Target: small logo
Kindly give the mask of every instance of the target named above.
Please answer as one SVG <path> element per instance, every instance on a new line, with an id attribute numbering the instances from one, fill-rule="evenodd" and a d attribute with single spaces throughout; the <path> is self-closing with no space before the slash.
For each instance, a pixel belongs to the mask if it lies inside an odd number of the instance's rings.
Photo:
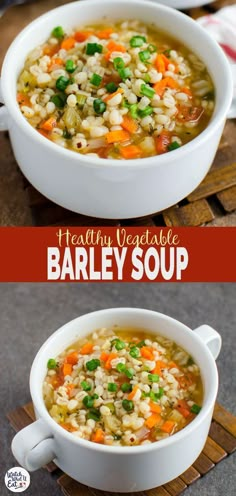
<path id="1" fill-rule="evenodd" d="M 5 477 L 5 484 L 6 486 L 11 492 L 18 493 L 25 491 L 29 486 L 30 484 L 30 475 L 27 470 L 21 467 L 13 467 L 6 472 Z"/>

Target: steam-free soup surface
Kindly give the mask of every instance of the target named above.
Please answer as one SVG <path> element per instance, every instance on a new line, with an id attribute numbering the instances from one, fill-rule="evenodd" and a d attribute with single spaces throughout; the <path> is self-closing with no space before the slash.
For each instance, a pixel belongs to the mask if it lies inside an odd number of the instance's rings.
<path id="1" fill-rule="evenodd" d="M 178 41 L 163 33 L 152 26 L 148 26 L 138 21 L 129 21 L 114 23 L 106 21 L 101 24 L 85 26 L 66 32 L 62 26 L 56 26 L 46 42 L 32 51 L 27 58 L 23 69 L 19 77 L 17 97 L 21 111 L 28 121 L 39 133 L 61 146 L 92 157 L 123 159 L 143 158 L 173 151 L 190 141 L 206 128 L 214 110 L 214 89 L 211 79 L 203 62 Z"/>
<path id="2" fill-rule="evenodd" d="M 191 356 L 173 342 L 165 338 L 151 334 L 144 330 L 114 327 L 99 329 L 86 338 L 80 339 L 58 356 L 50 359 L 47 364 L 48 369 L 43 388 L 45 404 L 52 418 L 64 429 L 68 431 L 74 436 L 98 443 L 114 446 L 126 446 L 141 445 L 159 441 L 172 435 L 190 423 L 200 411 L 203 398 L 203 389 L 199 369 Z"/>

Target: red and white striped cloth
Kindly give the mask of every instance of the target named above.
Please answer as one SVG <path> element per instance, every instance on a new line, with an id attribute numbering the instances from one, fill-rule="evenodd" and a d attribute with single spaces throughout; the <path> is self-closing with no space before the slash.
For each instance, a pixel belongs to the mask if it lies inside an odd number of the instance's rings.
<path id="1" fill-rule="evenodd" d="M 197 19 L 197 22 L 201 24 L 209 33 L 220 45 L 224 51 L 230 63 L 236 63 L 236 5 L 232 5 L 221 9 L 214 14 L 201 17 Z"/>

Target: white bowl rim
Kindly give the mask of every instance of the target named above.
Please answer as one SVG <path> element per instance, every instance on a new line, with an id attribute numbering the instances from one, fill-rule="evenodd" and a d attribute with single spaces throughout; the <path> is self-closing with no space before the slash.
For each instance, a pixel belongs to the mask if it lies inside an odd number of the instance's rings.
<path id="1" fill-rule="evenodd" d="M 222 65 L 222 72 L 227 75 L 225 97 L 224 103 L 221 106 L 213 115 L 207 127 L 196 137 L 191 141 L 170 153 L 144 158 L 128 160 L 110 159 L 103 159 L 99 157 L 91 157 L 77 153 L 73 150 L 65 149 L 54 143 L 38 133 L 28 122 L 19 109 L 16 99 L 12 99 L 11 94 L 7 85 L 2 87 L 4 101 L 11 116 L 30 138 L 39 143 L 43 146 L 68 159 L 67 168 L 70 160 L 77 162 L 78 166 L 97 168 L 105 167 L 118 168 L 123 168 L 125 164 L 125 170 L 132 170 L 136 167 L 140 169 L 151 167 L 157 167 L 168 162 L 180 159 L 196 149 L 201 143 L 204 144 L 217 130 L 219 124 L 225 118 L 230 106 L 232 100 L 233 84 L 229 65 L 225 56 L 222 50 L 206 31 L 192 19 L 186 16 L 186 22 L 191 24 L 197 35 L 203 37 L 208 44 L 215 50 L 217 63 Z M 12 57 L 15 57 L 16 49 L 24 37 L 41 23 L 45 20 L 59 11 L 62 12 L 74 7 L 83 8 L 83 4 L 86 0 L 80 0 L 56 8 L 38 17 L 21 31 L 10 46 L 5 57 L 2 68 L 2 79 L 7 81 L 10 72 L 7 70 L 8 62 Z M 132 0 L 132 2 L 146 8 L 152 8 L 166 12 L 167 15 L 175 16 L 175 19 L 183 19 L 184 14 L 167 6 L 150 1 Z M 91 7 L 98 4 L 97 0 L 88 0 Z M 110 0 L 100 0 L 99 5 L 110 4 Z M 128 0 L 119 0 L 119 6 L 123 4 L 129 4 Z M 217 88 L 217 82 L 213 81 L 216 88 Z"/>
<path id="2" fill-rule="evenodd" d="M 160 312 L 140 308 L 120 307 L 115 308 L 111 308 L 89 312 L 73 319 L 62 326 L 52 334 L 43 344 L 36 355 L 31 368 L 30 377 L 30 390 L 33 403 L 40 418 L 51 427 L 52 434 L 55 430 L 57 434 L 82 447 L 100 452 L 105 452 L 123 455 L 136 454 L 163 448 L 176 443 L 190 434 L 207 418 L 214 404 L 218 388 L 218 373 L 215 361 L 211 353 L 202 340 L 187 326 L 179 321 Z M 137 316 L 137 314 L 158 316 L 165 320 L 172 322 L 179 326 L 182 332 L 189 333 L 190 331 L 193 342 L 201 343 L 203 352 L 209 362 L 214 375 L 215 382 L 215 386 L 211 388 L 211 393 L 204 401 L 201 411 L 188 425 L 178 432 L 166 439 L 146 445 L 139 446 L 125 447 L 111 446 L 94 443 L 90 441 L 78 438 L 72 435 L 64 429 L 59 426 L 52 418 L 47 410 L 43 400 L 42 388 L 40 392 L 35 386 L 35 381 L 37 381 L 37 375 L 35 371 L 41 355 L 52 339 L 64 333 L 68 325 L 72 325 L 78 321 L 86 320 L 89 316 L 93 316 L 112 313 L 117 315 L 125 312 Z M 202 376 L 205 374 L 201 371 Z"/>

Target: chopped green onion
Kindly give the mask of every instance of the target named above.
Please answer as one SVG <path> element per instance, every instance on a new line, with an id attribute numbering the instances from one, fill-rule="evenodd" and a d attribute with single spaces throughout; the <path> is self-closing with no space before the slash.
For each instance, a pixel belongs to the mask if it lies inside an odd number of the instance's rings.
<path id="1" fill-rule="evenodd" d="M 70 59 L 66 61 L 65 68 L 67 72 L 72 73 L 75 71 L 76 67 L 73 60 Z"/>
<path id="2" fill-rule="evenodd" d="M 165 56 L 166 55 L 167 57 L 170 56 L 171 49 L 168 49 L 163 52 Z"/>
<path id="3" fill-rule="evenodd" d="M 88 96 L 79 93 L 76 95 L 77 103 L 79 108 L 83 108 L 84 105 L 86 101 L 87 97 Z"/>
<path id="4" fill-rule="evenodd" d="M 140 341 L 139 344 L 138 342 L 136 346 L 140 348 L 143 348 L 141 347 L 145 346 L 145 340 Z"/>
<path id="5" fill-rule="evenodd" d="M 146 83 L 149 83 L 151 80 L 151 78 L 149 74 L 144 74 L 143 79 Z"/>
<path id="6" fill-rule="evenodd" d="M 151 115 L 153 112 L 153 108 L 151 106 L 147 106 L 146 108 L 142 110 L 138 110 L 138 115 L 142 118 L 146 116 Z"/>
<path id="7" fill-rule="evenodd" d="M 113 339 L 111 343 L 113 344 L 114 342 L 115 347 L 117 350 L 118 351 L 119 351 L 125 348 L 125 344 L 122 340 L 118 339 Z"/>
<path id="8" fill-rule="evenodd" d="M 101 84 L 102 78 L 101 76 L 95 73 L 94 73 L 91 78 L 90 81 L 91 85 L 92 83 L 93 85 L 98 87 Z"/>
<path id="9" fill-rule="evenodd" d="M 141 94 L 148 97 L 149 98 L 153 98 L 153 97 L 155 94 L 155 90 L 148 85 L 144 84 L 141 84 L 141 86 L 140 90 Z"/>
<path id="10" fill-rule="evenodd" d="M 114 441 L 115 440 L 121 440 L 122 439 L 122 435 L 119 435 L 112 433 Z"/>
<path id="11" fill-rule="evenodd" d="M 149 44 L 148 47 L 148 51 L 149 49 L 150 53 L 153 53 L 157 51 L 157 47 L 153 44 Z"/>
<path id="12" fill-rule="evenodd" d="M 95 370 L 99 365 L 100 367 L 100 360 L 98 359 L 93 359 L 91 360 L 87 362 L 86 361 L 86 366 L 87 370 L 91 371 Z"/>
<path id="13" fill-rule="evenodd" d="M 142 36 L 138 35 L 134 36 L 130 39 L 130 46 L 134 48 L 136 47 L 140 47 L 146 42 L 146 38 Z"/>
<path id="14" fill-rule="evenodd" d="M 141 61 L 141 62 L 145 62 L 150 59 L 151 55 L 150 51 L 148 50 L 143 50 L 145 51 L 140 51 L 139 53 L 139 57 Z"/>
<path id="15" fill-rule="evenodd" d="M 122 102 L 122 106 L 129 109 L 131 108 L 131 104 L 129 104 L 127 100 L 123 99 Z"/>
<path id="16" fill-rule="evenodd" d="M 172 151 L 180 147 L 179 143 L 175 141 L 173 142 L 172 143 L 168 145 L 168 150 L 171 151 Z"/>
<path id="17" fill-rule="evenodd" d="M 64 31 L 62 27 L 60 26 L 58 26 L 53 29 L 51 35 L 52 33 L 52 36 L 59 39 L 63 37 L 64 35 Z"/>
<path id="18" fill-rule="evenodd" d="M 122 402 L 122 404 L 123 408 L 127 411 L 132 411 L 134 408 L 134 404 L 132 400 L 130 400 L 124 399 Z"/>
<path id="19" fill-rule="evenodd" d="M 85 396 L 82 401 L 85 407 L 87 408 L 91 408 L 93 407 L 94 399 L 90 396 Z"/>
<path id="20" fill-rule="evenodd" d="M 138 104 L 132 104 L 130 107 L 130 113 L 132 117 L 132 118 L 136 119 L 138 116 Z"/>
<path id="21" fill-rule="evenodd" d="M 69 84 L 69 79 L 64 76 L 60 76 L 56 81 L 56 88 L 62 91 L 64 91 Z"/>
<path id="22" fill-rule="evenodd" d="M 132 358 L 138 358 L 140 354 L 139 348 L 134 346 L 134 347 L 131 348 L 129 353 Z"/>
<path id="23" fill-rule="evenodd" d="M 95 393 L 91 396 L 93 400 L 94 399 L 98 399 L 99 397 L 99 395 Z"/>
<path id="24" fill-rule="evenodd" d="M 195 363 L 192 357 L 190 355 L 189 359 L 188 357 L 187 366 L 191 366 L 191 365 L 195 364 Z"/>
<path id="25" fill-rule="evenodd" d="M 118 74 L 119 74 L 122 80 L 126 80 L 127 78 L 131 77 L 132 74 L 131 71 L 128 67 L 123 68 L 118 70 Z"/>
<path id="26" fill-rule="evenodd" d="M 67 129 L 64 129 L 63 132 L 63 137 L 66 139 L 71 139 L 72 136 L 71 135 Z"/>
<path id="27" fill-rule="evenodd" d="M 196 404 L 194 404 L 191 408 L 191 413 L 197 414 L 201 411 L 201 407 Z"/>
<path id="28" fill-rule="evenodd" d="M 130 379 L 132 379 L 134 375 L 134 370 L 131 368 L 129 368 L 124 371 L 124 372 L 126 376 Z"/>
<path id="29" fill-rule="evenodd" d="M 102 101 L 102 100 L 98 98 L 93 101 L 93 105 L 94 111 L 98 114 L 103 114 L 101 113 L 105 112 L 106 108 L 106 103 Z"/>
<path id="30" fill-rule="evenodd" d="M 124 364 L 120 362 L 120 363 L 117 364 L 116 369 L 118 372 L 125 372 L 126 370 L 126 368 Z"/>
<path id="31" fill-rule="evenodd" d="M 132 390 L 132 385 L 128 383 L 123 383 L 121 386 L 121 388 L 122 392 L 126 393 L 127 392 L 131 392 Z"/>
<path id="32" fill-rule="evenodd" d="M 159 382 L 159 375 L 157 374 L 148 374 L 148 380 L 151 382 Z"/>
<path id="33" fill-rule="evenodd" d="M 55 94 L 51 96 L 50 101 L 54 103 L 57 108 L 63 108 L 65 105 L 67 96 L 64 94 Z"/>
<path id="34" fill-rule="evenodd" d="M 105 86 L 107 91 L 109 92 L 107 93 L 114 93 L 118 88 L 114 82 L 109 82 L 111 83 L 106 84 L 106 86 Z"/>
<path id="35" fill-rule="evenodd" d="M 118 388 L 118 387 L 116 383 L 108 383 L 108 391 L 111 392 L 116 392 Z"/>
<path id="36" fill-rule="evenodd" d="M 86 47 L 86 54 L 89 55 L 94 55 L 96 53 L 102 53 L 103 49 L 103 46 L 99 44 L 95 43 L 88 43 Z"/>
<path id="37" fill-rule="evenodd" d="M 114 58 L 113 62 L 115 70 L 117 70 L 121 69 L 125 67 L 125 63 L 123 59 L 121 57 L 118 57 Z"/>
<path id="38" fill-rule="evenodd" d="M 91 408 L 87 415 L 87 419 L 92 419 L 96 421 L 99 421 L 101 416 L 100 410 L 95 408 Z"/>
<path id="39" fill-rule="evenodd" d="M 158 393 L 154 393 L 153 391 L 150 392 L 150 396 L 151 400 L 155 401 L 155 402 L 159 400 L 157 399 L 160 399 L 164 394 L 164 389 L 160 387 Z"/>
<path id="40" fill-rule="evenodd" d="M 84 391 L 90 391 L 91 389 L 91 385 L 86 381 L 82 381 L 81 383 L 81 387 L 82 387 Z"/>
<path id="41" fill-rule="evenodd" d="M 47 368 L 50 369 L 55 369 L 57 367 L 57 363 L 56 360 L 51 358 L 51 359 L 48 360 L 47 364 Z"/>

